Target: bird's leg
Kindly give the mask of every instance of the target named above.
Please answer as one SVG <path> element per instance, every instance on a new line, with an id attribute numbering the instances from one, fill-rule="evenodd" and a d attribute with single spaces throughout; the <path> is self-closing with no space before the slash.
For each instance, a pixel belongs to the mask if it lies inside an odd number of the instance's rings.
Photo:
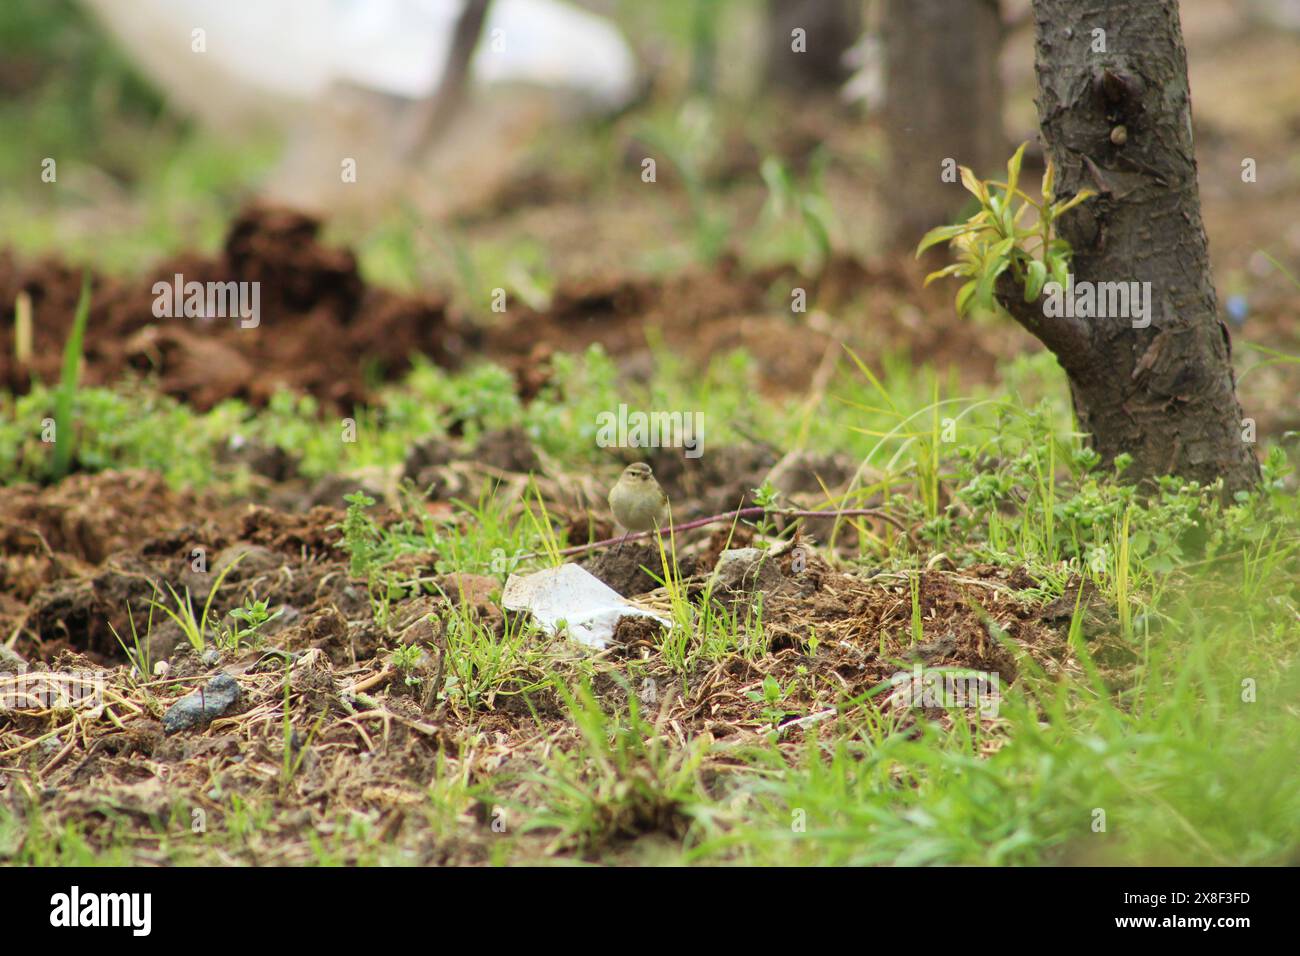
<path id="1" fill-rule="evenodd" d="M 615 551 L 615 555 L 621 552 L 621 549 L 624 543 L 627 539 L 631 532 L 629 531 L 625 531 L 625 535 L 623 537 L 620 541 L 618 546 Z"/>

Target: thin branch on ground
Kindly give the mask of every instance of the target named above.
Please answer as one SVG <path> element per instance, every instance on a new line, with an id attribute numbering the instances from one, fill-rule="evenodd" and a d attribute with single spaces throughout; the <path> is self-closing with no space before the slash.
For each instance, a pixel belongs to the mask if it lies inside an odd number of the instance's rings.
<path id="1" fill-rule="evenodd" d="M 665 528 L 619 536 L 567 548 L 556 552 L 561 556 L 568 556 L 636 540 L 673 534 L 721 522 L 768 516 L 780 516 L 788 518 L 820 518 L 877 517 L 892 525 L 905 535 L 911 534 L 906 525 L 895 516 L 878 509 L 844 509 L 822 510 L 776 509 L 755 506 L 721 513 Z M 544 552 L 534 552 L 521 556 L 521 560 L 546 556 Z"/>

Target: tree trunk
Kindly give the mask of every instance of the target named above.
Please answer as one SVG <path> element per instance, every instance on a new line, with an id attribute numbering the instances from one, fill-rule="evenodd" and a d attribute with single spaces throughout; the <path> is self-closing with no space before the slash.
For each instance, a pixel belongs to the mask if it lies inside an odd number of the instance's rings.
<path id="1" fill-rule="evenodd" d="M 910 248 L 927 229 L 953 221 L 969 198 L 956 176 L 955 165 L 965 165 L 984 175 L 1000 167 L 1008 152 L 1002 125 L 1002 95 L 998 64 L 1002 30 L 997 0 L 888 0 L 884 25 L 886 60 L 885 121 L 891 160 L 887 194 L 891 244 Z"/>
<path id="2" fill-rule="evenodd" d="M 456 22 L 446 63 L 437 89 L 419 105 L 403 151 L 408 158 L 418 158 L 445 132 L 458 111 L 465 102 L 471 65 L 486 18 L 491 0 L 467 0 Z"/>
<path id="3" fill-rule="evenodd" d="M 768 0 L 766 79 L 768 84 L 800 92 L 833 89 L 848 78 L 849 72 L 843 56 L 858 40 L 862 30 L 862 0 Z M 793 32 L 803 30 L 801 49 L 797 49 Z"/>
<path id="4" fill-rule="evenodd" d="M 1058 173 L 1056 195 L 1071 196 L 1086 188 L 1100 194 L 1061 218 L 1058 232 L 1074 246 L 1074 287 L 1082 292 L 1104 283 L 1148 283 L 1149 313 L 1080 319 L 1046 316 L 1043 300 L 1029 306 L 1003 283 L 999 296 L 1010 312 L 1053 350 L 1069 376 L 1078 422 L 1106 463 L 1125 451 L 1135 458 L 1127 477 L 1136 481 L 1168 473 L 1208 483 L 1221 476 L 1229 493 L 1257 482 L 1259 469 L 1236 396 L 1229 333 L 1218 316 L 1198 195 L 1187 68 L 1176 0 L 1035 0 L 1040 126 Z"/>

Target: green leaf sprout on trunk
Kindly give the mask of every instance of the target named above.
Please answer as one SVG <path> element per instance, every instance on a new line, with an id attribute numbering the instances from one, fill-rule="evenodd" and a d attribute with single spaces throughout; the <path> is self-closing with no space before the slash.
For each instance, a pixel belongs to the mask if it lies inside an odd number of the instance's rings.
<path id="1" fill-rule="evenodd" d="M 1027 302 L 1036 301 L 1049 281 L 1058 282 L 1063 289 L 1068 283 L 1072 250 L 1067 240 L 1054 237 L 1054 224 L 1063 214 L 1097 194 L 1086 189 L 1067 199 L 1056 201 L 1053 191 L 1055 171 L 1050 161 L 1044 174 L 1040 203 L 1019 189 L 1020 169 L 1027 143 L 1023 143 L 1007 163 L 1007 182 L 980 181 L 968 167 L 960 167 L 961 183 L 980 201 L 980 211 L 963 223 L 939 227 L 927 232 L 916 249 L 917 258 L 929 248 L 947 240 L 960 261 L 927 275 L 926 285 L 941 277 L 960 276 L 967 279 L 956 295 L 956 309 L 963 316 L 976 306 L 996 310 L 995 288 L 999 277 L 1010 269 Z M 1037 222 L 1022 224 L 1031 208 L 1037 215 Z"/>

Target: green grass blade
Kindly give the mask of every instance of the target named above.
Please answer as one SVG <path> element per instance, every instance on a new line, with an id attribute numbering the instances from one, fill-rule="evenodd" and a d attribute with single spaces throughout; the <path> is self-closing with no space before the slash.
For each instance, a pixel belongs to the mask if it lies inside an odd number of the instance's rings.
<path id="1" fill-rule="evenodd" d="M 83 275 L 82 286 L 70 334 L 65 346 L 61 379 L 56 399 L 55 416 L 56 436 L 51 474 L 53 480 L 58 481 L 67 475 L 70 466 L 73 434 L 71 425 L 73 404 L 76 395 L 86 327 L 88 321 L 91 298 L 91 275 L 88 268 Z"/>

